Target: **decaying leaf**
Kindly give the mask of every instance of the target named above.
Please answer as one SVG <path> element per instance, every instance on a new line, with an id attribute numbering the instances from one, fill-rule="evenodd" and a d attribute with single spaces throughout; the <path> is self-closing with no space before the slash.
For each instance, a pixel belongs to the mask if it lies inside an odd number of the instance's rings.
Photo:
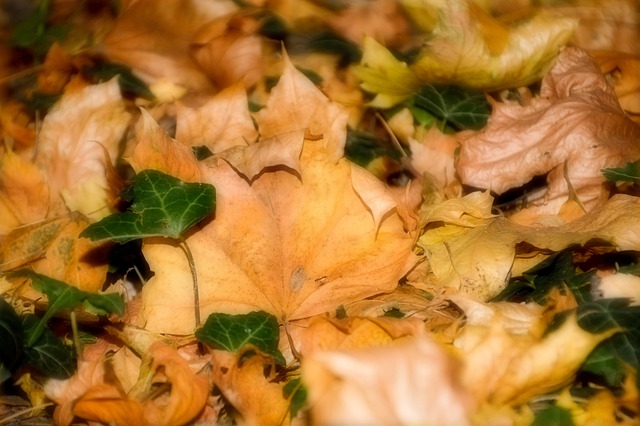
<path id="1" fill-rule="evenodd" d="M 212 158 L 200 167 L 203 181 L 214 184 L 219 195 L 215 219 L 187 238 L 197 266 L 200 291 L 200 305 L 204 316 L 212 312 L 245 313 L 254 310 L 264 310 L 284 321 L 290 321 L 329 311 L 350 300 L 392 290 L 414 261 L 411 251 L 412 242 L 394 208 L 395 202 L 382 183 L 340 157 L 344 140 L 346 116 L 335 106 L 322 97 L 301 73 L 289 64 L 265 107 L 257 117 L 261 141 L 248 147 L 244 158 L 241 147 L 233 147 L 231 159 Z M 160 241 L 147 240 L 144 247 L 145 256 L 155 274 L 143 289 L 143 316 L 148 330 L 185 334 L 193 332 L 193 300 L 189 297 L 191 282 L 188 265 L 180 249 Z M 277 156 L 263 154 L 272 152 L 271 144 L 284 134 L 287 142 L 278 145 L 281 150 Z M 290 158 L 300 164 L 282 164 L 280 158 Z M 304 137 L 306 127 L 316 140 Z"/>
<path id="2" fill-rule="evenodd" d="M 4 237 L 0 238 L 0 271 L 9 271 L 28 266 L 36 272 L 68 283 L 82 290 L 93 292 L 100 290 L 103 286 L 108 267 L 104 262 L 106 256 L 104 244 L 94 243 L 86 239 L 79 238 L 80 233 L 90 224 L 89 218 L 77 213 L 72 213 L 59 218 L 46 220 L 22 227 L 17 228 Z"/>
<path id="3" fill-rule="evenodd" d="M 26 161 L 12 151 L 6 151 L 0 161 L 0 235 L 5 235 L 18 226 L 30 224 L 47 218 L 49 203 L 49 188 L 45 181 L 43 176 L 35 165 Z"/>
<path id="4" fill-rule="evenodd" d="M 118 153 L 118 146 L 130 117 L 124 106 L 117 80 L 114 78 L 108 82 L 83 88 L 65 93 L 46 116 L 43 123 L 35 161 L 49 186 L 50 199 L 48 217 L 77 210 L 84 214 L 100 217 L 108 214 L 113 204 L 107 184 L 107 161 L 114 161 Z"/>
<path id="5" fill-rule="evenodd" d="M 250 347 L 247 350 L 236 354 L 230 352 L 216 350 L 212 351 L 212 359 L 213 363 L 212 380 L 238 412 L 241 420 L 244 424 L 253 425 L 270 424 L 289 425 L 289 402 L 284 394 L 282 385 L 274 381 L 275 371 L 272 357 L 255 352 Z"/>
<path id="6" fill-rule="evenodd" d="M 593 59 L 583 51 L 575 48 L 567 48 L 561 52 L 556 64 L 543 80 L 540 97 L 533 99 L 530 105 L 521 106 L 513 104 L 495 103 L 493 113 L 485 129 L 462 136 L 462 145 L 457 170 L 464 184 L 492 190 L 499 194 L 509 189 L 523 185 L 535 176 L 547 173 L 548 189 L 542 200 L 531 200 L 537 213 L 555 214 L 567 199 L 570 191 L 568 179 L 576 195 L 587 210 L 593 208 L 601 197 L 603 181 L 602 168 L 620 166 L 640 156 L 640 127 L 627 117 L 621 108 L 613 88 L 607 83 Z"/>
<path id="7" fill-rule="evenodd" d="M 559 251 L 573 244 L 584 244 L 597 239 L 610 242 L 622 250 L 637 250 L 640 245 L 639 231 L 635 213 L 640 206 L 635 197 L 618 195 L 613 197 L 607 202 L 584 216 L 566 225 L 557 227 L 529 227 L 517 224 L 504 217 L 493 217 L 491 210 L 491 198 L 489 194 L 476 192 L 459 199 L 448 200 L 433 208 L 424 208 L 420 216 L 428 223 L 437 224 L 420 236 L 418 244 L 425 249 L 434 274 L 443 286 L 456 288 L 467 294 L 485 300 L 497 294 L 506 284 L 510 270 L 523 271 L 517 264 L 518 256 L 527 257 L 533 252 L 545 249 Z M 533 248 L 525 253 L 516 254 L 516 245 L 524 241 Z M 444 225 L 438 226 L 440 220 Z"/>
<path id="8" fill-rule="evenodd" d="M 184 87 L 202 90 L 212 90 L 212 84 L 207 76 L 191 55 L 190 45 L 198 28 L 223 15 L 235 11 L 235 6 L 231 3 L 216 5 L 191 0 L 165 1 L 162 7 L 156 7 L 155 3 L 144 0 L 129 2 L 123 8 L 113 27 L 102 42 L 101 49 L 111 61 L 121 63 L 131 67 L 133 71 L 147 83 L 153 83 L 165 80 Z"/>
<path id="9" fill-rule="evenodd" d="M 151 345 L 148 355 L 153 359 L 149 373 L 149 380 L 153 379 L 161 383 L 165 381 L 171 385 L 168 394 L 144 399 L 139 395 L 126 395 L 112 378 L 108 377 L 104 357 L 107 349 L 112 349 L 101 344 L 96 348 L 89 347 L 84 353 L 93 353 L 83 360 L 76 375 L 65 381 L 50 381 L 45 389 L 48 396 L 60 404 L 56 411 L 56 424 L 69 425 L 75 416 L 94 421 L 127 425 L 169 425 L 185 424 L 197 417 L 204 407 L 209 394 L 208 379 L 204 376 L 194 374 L 186 361 L 173 348 L 157 342 Z"/>
<path id="10" fill-rule="evenodd" d="M 570 40 L 576 27 L 576 21 L 541 12 L 525 22 L 510 26 L 501 23 L 470 2 L 460 0 L 445 2 L 434 2 L 426 0 L 419 2 L 408 2 L 417 22 L 424 23 L 430 33 L 416 60 L 410 65 L 398 60 L 384 47 L 371 39 L 365 40 L 363 58 L 356 72 L 363 81 L 363 89 L 378 94 L 371 104 L 378 107 L 389 107 L 410 95 L 423 83 L 457 85 L 490 91 L 527 85 L 539 80 L 551 66 L 560 48 Z M 436 15 L 435 26 L 430 25 Z"/>
<path id="11" fill-rule="evenodd" d="M 473 407 L 470 396 L 458 380 L 460 365 L 436 343 L 424 336 L 388 346 L 369 348 L 365 350 L 320 351 L 304 358 L 302 369 L 302 378 L 308 389 L 312 421 L 317 424 L 415 424 L 470 425 L 469 416 Z"/>
<path id="12" fill-rule="evenodd" d="M 559 328 L 542 337 L 536 337 L 529 334 L 512 334 L 503 328 L 500 317 L 496 317 L 489 326 L 466 326 L 454 344 L 459 349 L 464 360 L 464 369 L 461 380 L 477 402 L 497 405 L 522 403 L 537 395 L 553 391 L 571 382 L 575 373 L 591 351 L 601 342 L 618 331 L 614 330 L 598 334 L 592 334 L 579 327 L 575 315 L 570 315 Z M 571 342 L 571 350 L 567 351 L 567 342 Z"/>

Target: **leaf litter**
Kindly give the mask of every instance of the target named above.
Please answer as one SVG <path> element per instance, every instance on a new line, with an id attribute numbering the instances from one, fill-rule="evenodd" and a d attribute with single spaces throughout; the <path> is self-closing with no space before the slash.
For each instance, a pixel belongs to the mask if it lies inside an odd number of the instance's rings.
<path id="1" fill-rule="evenodd" d="M 67 8 L 58 2 L 38 1 L 20 11 L 3 5 L 2 77 L 0 172 L 0 336 L 0 381 L 7 398 L 0 400 L 0 424 L 45 418 L 57 424 L 451 424 L 636 424 L 640 418 L 637 375 L 640 347 L 637 322 L 640 245 L 638 189 L 637 54 L 627 41 L 637 37 L 638 4 L 621 0 L 606 5 L 583 1 L 535 8 L 533 3 L 415 0 L 378 0 L 364 3 L 294 2 L 168 2 L 159 8 L 143 0 Z"/>

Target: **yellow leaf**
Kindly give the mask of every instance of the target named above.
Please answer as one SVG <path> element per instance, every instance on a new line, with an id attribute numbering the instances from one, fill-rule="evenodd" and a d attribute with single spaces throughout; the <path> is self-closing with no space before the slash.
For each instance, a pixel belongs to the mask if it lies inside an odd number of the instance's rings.
<path id="1" fill-rule="evenodd" d="M 472 193 L 460 199 L 448 200 L 433 208 L 425 208 L 421 214 L 427 221 L 425 225 L 436 223 L 424 232 L 418 242 L 425 250 L 434 274 L 442 286 L 455 288 L 468 295 L 472 295 L 482 300 L 487 300 L 503 289 L 512 268 L 516 269 L 516 244 L 526 242 L 535 249 L 519 255 L 524 257 L 543 249 L 559 251 L 573 244 L 583 244 L 598 239 L 610 242 L 623 250 L 636 250 L 640 245 L 640 229 L 635 216 L 640 213 L 639 198 L 621 195 L 614 196 L 607 203 L 569 224 L 559 227 L 528 227 L 517 224 L 503 217 L 490 217 L 490 196 Z M 440 221 L 445 223 L 440 226 L 436 225 Z M 466 210 L 473 214 L 467 215 Z M 517 268 L 521 273 L 523 268 Z"/>
<path id="2" fill-rule="evenodd" d="M 73 213 L 56 219 L 47 220 L 23 227 L 18 228 L 0 239 L 0 271 L 14 270 L 27 265 L 36 272 L 65 282 L 82 290 L 96 292 L 102 288 L 108 268 L 108 264 L 100 263 L 100 257 L 106 257 L 105 243 L 95 243 L 85 238 L 80 238 L 79 235 L 91 222 L 85 217 L 77 213 Z"/>
<path id="3" fill-rule="evenodd" d="M 612 330 L 598 334 L 592 334 L 579 327 L 574 314 L 567 317 L 560 327 L 544 337 L 537 337 L 525 334 L 513 334 L 504 329 L 499 317 L 495 317 L 490 326 L 466 326 L 454 344 L 459 350 L 464 363 L 462 381 L 473 396 L 478 404 L 500 405 L 505 404 L 515 405 L 528 401 L 532 398 L 558 389 L 571 382 L 577 370 L 592 350 L 601 342 L 618 331 Z M 571 350 L 567 352 L 567 342 L 571 342 Z"/>
<path id="4" fill-rule="evenodd" d="M 445 6 L 439 10 L 438 23 L 429 37 L 415 62 L 410 67 L 420 81 L 433 84 L 453 84 L 491 91 L 528 85 L 540 79 L 552 65 L 560 48 L 570 40 L 578 24 L 575 20 L 541 12 L 526 21 L 507 28 L 467 1 L 456 0 L 447 2 Z"/>
<path id="5" fill-rule="evenodd" d="M 292 321 L 331 311 L 346 302 L 393 290 L 400 279 L 416 261 L 412 251 L 413 240 L 404 230 L 391 195 L 382 182 L 340 157 L 344 141 L 346 115 L 317 91 L 305 77 L 290 64 L 273 91 L 267 107 L 257 116 L 262 139 L 232 160 L 233 164 L 252 164 L 251 171 L 241 172 L 220 158 L 212 158 L 200 166 L 203 181 L 215 185 L 218 194 L 215 218 L 186 239 L 193 253 L 199 280 L 200 306 L 203 316 L 213 312 L 244 313 L 254 310 L 265 310 L 283 321 Z M 147 282 L 142 292 L 143 307 L 142 318 L 148 330 L 181 334 L 192 334 L 194 327 L 192 283 L 188 265 L 182 250 L 164 240 L 146 240 L 143 250 L 154 276 Z M 261 166 L 257 152 L 269 149 L 275 138 L 306 128 L 319 138 L 303 139 L 298 172 L 270 160 Z M 299 145 L 295 139 L 289 144 L 282 144 L 282 157 L 295 158 Z"/>
<path id="6" fill-rule="evenodd" d="M 363 44 L 363 53 L 360 65 L 353 70 L 362 81 L 361 87 L 365 90 L 376 94 L 375 98 L 370 102 L 371 107 L 388 108 L 403 100 L 417 89 L 421 83 L 415 75 L 409 68 L 407 64 L 398 60 L 382 45 L 370 37 L 365 37 Z"/>

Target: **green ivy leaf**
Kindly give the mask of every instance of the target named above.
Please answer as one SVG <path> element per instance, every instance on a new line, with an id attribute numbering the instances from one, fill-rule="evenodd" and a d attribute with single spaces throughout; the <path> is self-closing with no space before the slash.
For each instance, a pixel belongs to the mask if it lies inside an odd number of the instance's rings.
<path id="1" fill-rule="evenodd" d="M 418 92 L 414 93 L 410 101 L 410 109 L 416 108 L 424 110 L 438 118 L 446 121 L 451 124 L 459 130 L 470 129 L 479 129 L 485 126 L 491 111 L 490 105 L 486 99 L 483 92 L 472 91 L 455 86 L 435 86 L 427 84 L 423 86 Z"/>
<path id="2" fill-rule="evenodd" d="M 284 397 L 290 400 L 290 418 L 294 419 L 300 409 L 304 408 L 307 403 L 307 389 L 302 383 L 300 378 L 295 378 L 290 381 L 283 386 L 283 391 Z"/>
<path id="3" fill-rule="evenodd" d="M 26 347 L 32 347 L 44 332 L 47 322 L 57 313 L 66 309 L 73 309 L 82 304 L 87 311 L 102 316 L 111 313 L 115 313 L 119 315 L 124 315 L 124 301 L 121 295 L 117 294 L 98 294 L 82 291 L 63 282 L 26 269 L 11 273 L 12 276 L 22 276 L 31 279 L 32 287 L 36 290 L 47 295 L 49 305 L 47 311 L 40 320 L 38 324 L 30 333 L 28 336 Z"/>
<path id="4" fill-rule="evenodd" d="M 401 156 L 397 150 L 384 145 L 380 139 L 374 135 L 363 131 L 353 130 L 349 130 L 347 134 L 347 140 L 345 146 L 345 156 L 351 161 L 365 168 L 376 158 L 386 156 L 398 161 Z"/>
<path id="5" fill-rule="evenodd" d="M 174 177 L 155 170 L 144 170 L 137 175 L 133 187 L 133 194 L 134 202 L 127 212 L 113 214 L 86 228 L 80 235 L 91 239 L 95 241 L 109 239 L 119 243 L 125 243 L 139 238 L 160 236 L 178 239 L 188 229 L 200 221 L 215 209 L 215 189 L 212 185 L 204 183 L 186 183 Z"/>
<path id="6" fill-rule="evenodd" d="M 622 331 L 603 342 L 591 353 L 581 369 L 602 376 L 610 385 L 618 385 L 626 373 L 624 369 L 624 363 L 636 369 L 640 366 L 640 324 L 638 320 L 640 316 L 640 306 L 629 306 L 629 299 L 602 299 L 577 307 L 578 324 L 584 329 L 593 333 L 598 333 L 614 328 Z"/>
<path id="7" fill-rule="evenodd" d="M 52 44 L 56 41 L 60 41 L 65 39 L 70 29 L 70 25 L 66 23 L 52 25 L 48 25 L 48 20 L 50 8 L 50 0 L 40 0 L 37 6 L 29 16 L 17 24 L 13 29 L 10 42 L 14 46 L 29 49 L 39 57 L 44 55 Z"/>
<path id="8" fill-rule="evenodd" d="M 531 426 L 570 426 L 574 425 L 573 419 L 570 411 L 564 408 L 556 406 L 551 406 L 536 414 L 535 418 Z"/>
<path id="9" fill-rule="evenodd" d="M 101 62 L 94 66 L 85 68 L 82 70 L 85 75 L 100 82 L 109 80 L 118 75 L 118 83 L 123 94 L 140 97 L 151 100 L 155 98 L 146 83 L 132 73 L 131 69 L 123 65 L 109 62 Z"/>
<path id="10" fill-rule="evenodd" d="M 624 167 L 614 168 L 606 168 L 601 170 L 606 179 L 612 181 L 623 181 L 632 182 L 636 184 L 640 184 L 640 160 L 636 160 L 638 161 L 627 163 Z"/>
<path id="11" fill-rule="evenodd" d="M 210 315 L 203 326 L 195 332 L 195 336 L 201 342 L 222 350 L 238 353 L 247 345 L 252 345 L 264 353 L 273 356 L 277 363 L 281 365 L 285 364 L 284 358 L 278 349 L 279 333 L 279 326 L 275 316 L 263 311 L 257 311 L 241 315 L 233 315 L 221 313 L 215 313 Z"/>
<path id="12" fill-rule="evenodd" d="M 43 374 L 51 378 L 64 379 L 71 377 L 75 373 L 76 367 L 76 360 L 74 348 L 64 344 L 60 338 L 53 333 L 50 329 L 46 328 L 39 331 L 42 321 L 34 315 L 30 314 L 22 317 L 22 326 L 25 336 L 31 337 L 37 334 L 38 336 L 30 347 L 24 346 L 25 363 L 35 368 Z"/>
<path id="13" fill-rule="evenodd" d="M 18 364 L 23 352 L 23 333 L 21 321 L 12 306 L 2 298 L 0 296 L 0 342 L 2 342 L 0 346 L 0 384 L 10 377 L 11 373 Z"/>

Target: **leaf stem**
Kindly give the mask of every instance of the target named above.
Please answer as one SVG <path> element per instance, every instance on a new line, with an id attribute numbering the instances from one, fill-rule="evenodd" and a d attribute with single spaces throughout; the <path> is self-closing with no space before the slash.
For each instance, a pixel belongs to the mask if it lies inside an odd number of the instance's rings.
<path id="1" fill-rule="evenodd" d="M 193 282 L 194 304 L 195 318 L 195 322 L 197 328 L 201 325 L 200 309 L 199 302 L 199 294 L 198 281 L 196 269 L 194 259 L 191 251 L 186 241 L 183 237 L 180 237 L 180 244 L 186 255 L 189 265 L 190 270 L 192 275 Z"/>

